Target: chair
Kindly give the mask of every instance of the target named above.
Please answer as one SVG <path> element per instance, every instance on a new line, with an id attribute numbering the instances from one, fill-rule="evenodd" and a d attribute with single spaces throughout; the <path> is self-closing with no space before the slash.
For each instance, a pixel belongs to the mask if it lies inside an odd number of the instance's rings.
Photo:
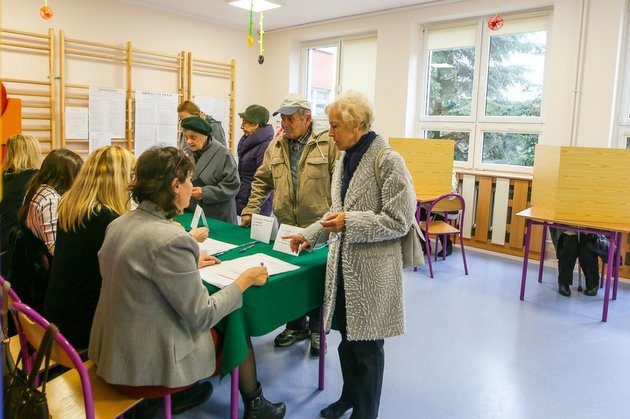
<path id="1" fill-rule="evenodd" d="M 443 252 L 442 256 L 444 260 L 446 256 L 446 238 L 450 235 L 458 235 L 461 248 L 464 266 L 465 274 L 468 275 L 468 271 L 463 240 L 463 224 L 465 209 L 465 202 L 461 195 L 452 193 L 443 195 L 428 204 L 426 217 L 426 221 L 422 221 L 418 220 L 421 229 L 425 234 L 425 248 L 429 265 L 430 277 L 434 278 L 431 256 L 430 240 L 431 236 L 436 236 L 436 251 L 435 260 L 437 260 L 437 242 L 441 237 Z M 439 221 L 431 220 L 433 213 L 442 213 L 458 211 L 459 215 L 455 227 L 443 221 Z M 416 215 L 419 217 L 419 210 Z"/>
<path id="2" fill-rule="evenodd" d="M 12 288 L 10 283 L 0 276 L 0 321 L 4 321 L 6 316 L 9 321 L 8 316 L 9 310 L 13 303 L 21 303 L 20 299 Z M 22 346 L 26 346 L 26 337 L 20 334 L 5 337 L 9 339 L 9 345 L 10 353 L 13 359 L 16 360 L 20 353 Z M 27 371 L 30 371 L 31 362 L 34 360 L 27 351 L 22 353 L 24 361 L 24 365 Z M 7 303 L 7 307 L 4 307 L 4 296 L 5 292 L 8 293 Z"/>
<path id="3" fill-rule="evenodd" d="M 96 374 L 96 367 L 90 360 L 83 363 L 77 352 L 60 332 L 55 337 L 55 341 L 51 353 L 51 359 L 72 370 L 46 383 L 46 392 L 49 410 L 52 417 L 66 418 L 83 417 L 89 419 L 118 417 L 142 400 L 133 398 L 120 393 Z M 14 302 L 11 307 L 12 312 L 18 329 L 35 349 L 39 348 L 45 332 L 50 323 L 34 310 L 26 305 Z M 168 406 L 166 417 L 170 419 L 170 397 L 164 406 Z"/>

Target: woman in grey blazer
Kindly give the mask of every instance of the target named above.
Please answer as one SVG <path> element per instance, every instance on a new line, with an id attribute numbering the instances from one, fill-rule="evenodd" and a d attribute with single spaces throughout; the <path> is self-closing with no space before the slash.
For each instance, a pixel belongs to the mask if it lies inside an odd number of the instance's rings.
<path id="1" fill-rule="evenodd" d="M 338 149 L 343 151 L 336 165 L 332 180 L 332 204 L 329 212 L 319 221 L 306 228 L 303 234 L 290 235 L 292 249 L 298 252 L 318 242 L 322 235 L 330 235 L 328 241 L 330 246 L 325 283 L 324 314 L 325 328 L 330 331 L 333 315 L 342 337 L 338 350 L 344 384 L 340 399 L 322 410 L 319 414 L 324 418 L 340 418 L 348 409 L 354 409 L 351 418 L 372 419 L 378 415 L 384 365 L 384 339 L 404 333 L 403 283 L 401 238 L 410 230 L 416 209 L 416 200 L 410 175 L 401 156 L 389 148 L 385 140 L 369 129 L 374 118 L 371 105 L 361 93 L 348 92 L 326 107 L 330 125 L 329 135 L 333 138 Z M 374 182 L 377 175 L 381 182 Z"/>
<path id="2" fill-rule="evenodd" d="M 194 163 L 184 152 L 173 147 L 149 149 L 139 157 L 136 168 L 136 179 L 132 187 L 133 198 L 139 203 L 138 208 L 116 219 L 108 226 L 103 244 L 98 254 L 102 281 L 101 291 L 90 336 L 89 357 L 97 366 L 98 375 L 124 392 L 136 397 L 160 397 L 180 391 L 213 374 L 215 370 L 215 345 L 209 329 L 242 305 L 242 294 L 250 285 L 265 285 L 268 275 L 265 267 L 248 269 L 232 284 L 210 296 L 202 284 L 198 268 L 219 263 L 218 259 L 208 255 L 200 255 L 198 245 L 192 237 L 169 220 L 188 206 L 193 188 L 191 181 Z M 251 350 L 239 369 L 239 385 L 245 404 L 245 418 L 283 418 L 285 411 L 284 403 L 272 404 L 263 397 L 261 387 L 257 380 L 254 356 Z"/>
<path id="3" fill-rule="evenodd" d="M 236 162 L 229 150 L 211 138 L 212 128 L 202 117 L 192 116 L 182 120 L 181 124 L 188 152 L 194 159 L 196 163 L 192 180 L 193 185 L 192 200 L 189 210 L 193 212 L 197 204 L 201 205 L 206 216 L 234 224 L 237 224 L 236 205 L 235 198 L 240 187 L 240 182 Z"/>

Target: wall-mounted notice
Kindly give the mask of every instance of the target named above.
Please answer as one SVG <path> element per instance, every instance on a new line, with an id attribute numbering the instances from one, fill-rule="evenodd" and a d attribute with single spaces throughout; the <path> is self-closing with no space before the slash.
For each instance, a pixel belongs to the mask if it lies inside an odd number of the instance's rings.
<path id="1" fill-rule="evenodd" d="M 143 92 L 135 91 L 135 144 L 134 151 L 136 155 L 139 155 L 147 149 L 153 146 L 177 146 L 177 132 L 178 128 L 177 109 L 179 98 L 178 94 L 173 94 L 149 92 Z"/>
<path id="2" fill-rule="evenodd" d="M 216 120 L 220 121 L 226 135 L 226 138 L 229 137 L 230 107 L 230 99 L 228 98 L 201 96 L 194 96 L 193 101 L 198 105 L 202 112 L 213 117 Z"/>
<path id="3" fill-rule="evenodd" d="M 89 151 L 90 153 L 98 147 L 111 144 L 111 138 L 121 139 L 125 139 L 125 103 L 126 93 L 124 89 L 114 89 L 89 87 Z M 110 144 L 103 144 L 104 138 L 110 138 Z"/>
<path id="4" fill-rule="evenodd" d="M 84 107 L 68 107 L 65 108 L 65 138 L 70 139 L 81 139 L 83 140 L 88 139 L 88 108 Z"/>

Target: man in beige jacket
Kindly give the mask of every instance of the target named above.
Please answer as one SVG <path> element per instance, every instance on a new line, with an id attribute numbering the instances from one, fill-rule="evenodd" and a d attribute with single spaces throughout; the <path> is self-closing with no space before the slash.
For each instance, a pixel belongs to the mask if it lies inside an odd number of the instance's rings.
<path id="1" fill-rule="evenodd" d="M 271 192 L 274 191 L 273 212 L 280 223 L 302 227 L 306 227 L 322 217 L 329 210 L 331 203 L 331 176 L 338 156 L 338 152 L 331 137 L 326 132 L 314 135 L 310 102 L 298 94 L 290 94 L 285 97 L 280 107 L 273 115 L 281 114 L 283 133 L 272 140 L 265 153 L 262 165 L 258 169 L 252 183 L 252 192 L 246 208 L 242 212 L 241 226 L 250 226 L 252 214 L 257 214 Z M 308 328 L 305 315 L 287 324 L 286 329 L 275 338 L 275 345 L 281 347 L 289 346 L 297 341 L 311 337 L 311 355 L 315 356 L 319 354 L 319 324 L 312 319 Z"/>

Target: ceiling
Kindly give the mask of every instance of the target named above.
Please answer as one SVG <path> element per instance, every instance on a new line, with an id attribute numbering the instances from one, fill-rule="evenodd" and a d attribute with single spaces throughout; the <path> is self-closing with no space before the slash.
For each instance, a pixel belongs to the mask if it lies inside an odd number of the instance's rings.
<path id="1" fill-rule="evenodd" d="M 425 4 L 433 4 L 449 2 L 453 0 L 312 0 L 286 0 L 283 7 L 265 12 L 264 19 L 266 30 L 278 29 L 338 18 L 354 16 Z M 247 24 L 248 11 L 229 5 L 223 0 L 124 0 L 124 1 L 169 12 L 197 18 L 233 27 L 241 27 Z"/>

